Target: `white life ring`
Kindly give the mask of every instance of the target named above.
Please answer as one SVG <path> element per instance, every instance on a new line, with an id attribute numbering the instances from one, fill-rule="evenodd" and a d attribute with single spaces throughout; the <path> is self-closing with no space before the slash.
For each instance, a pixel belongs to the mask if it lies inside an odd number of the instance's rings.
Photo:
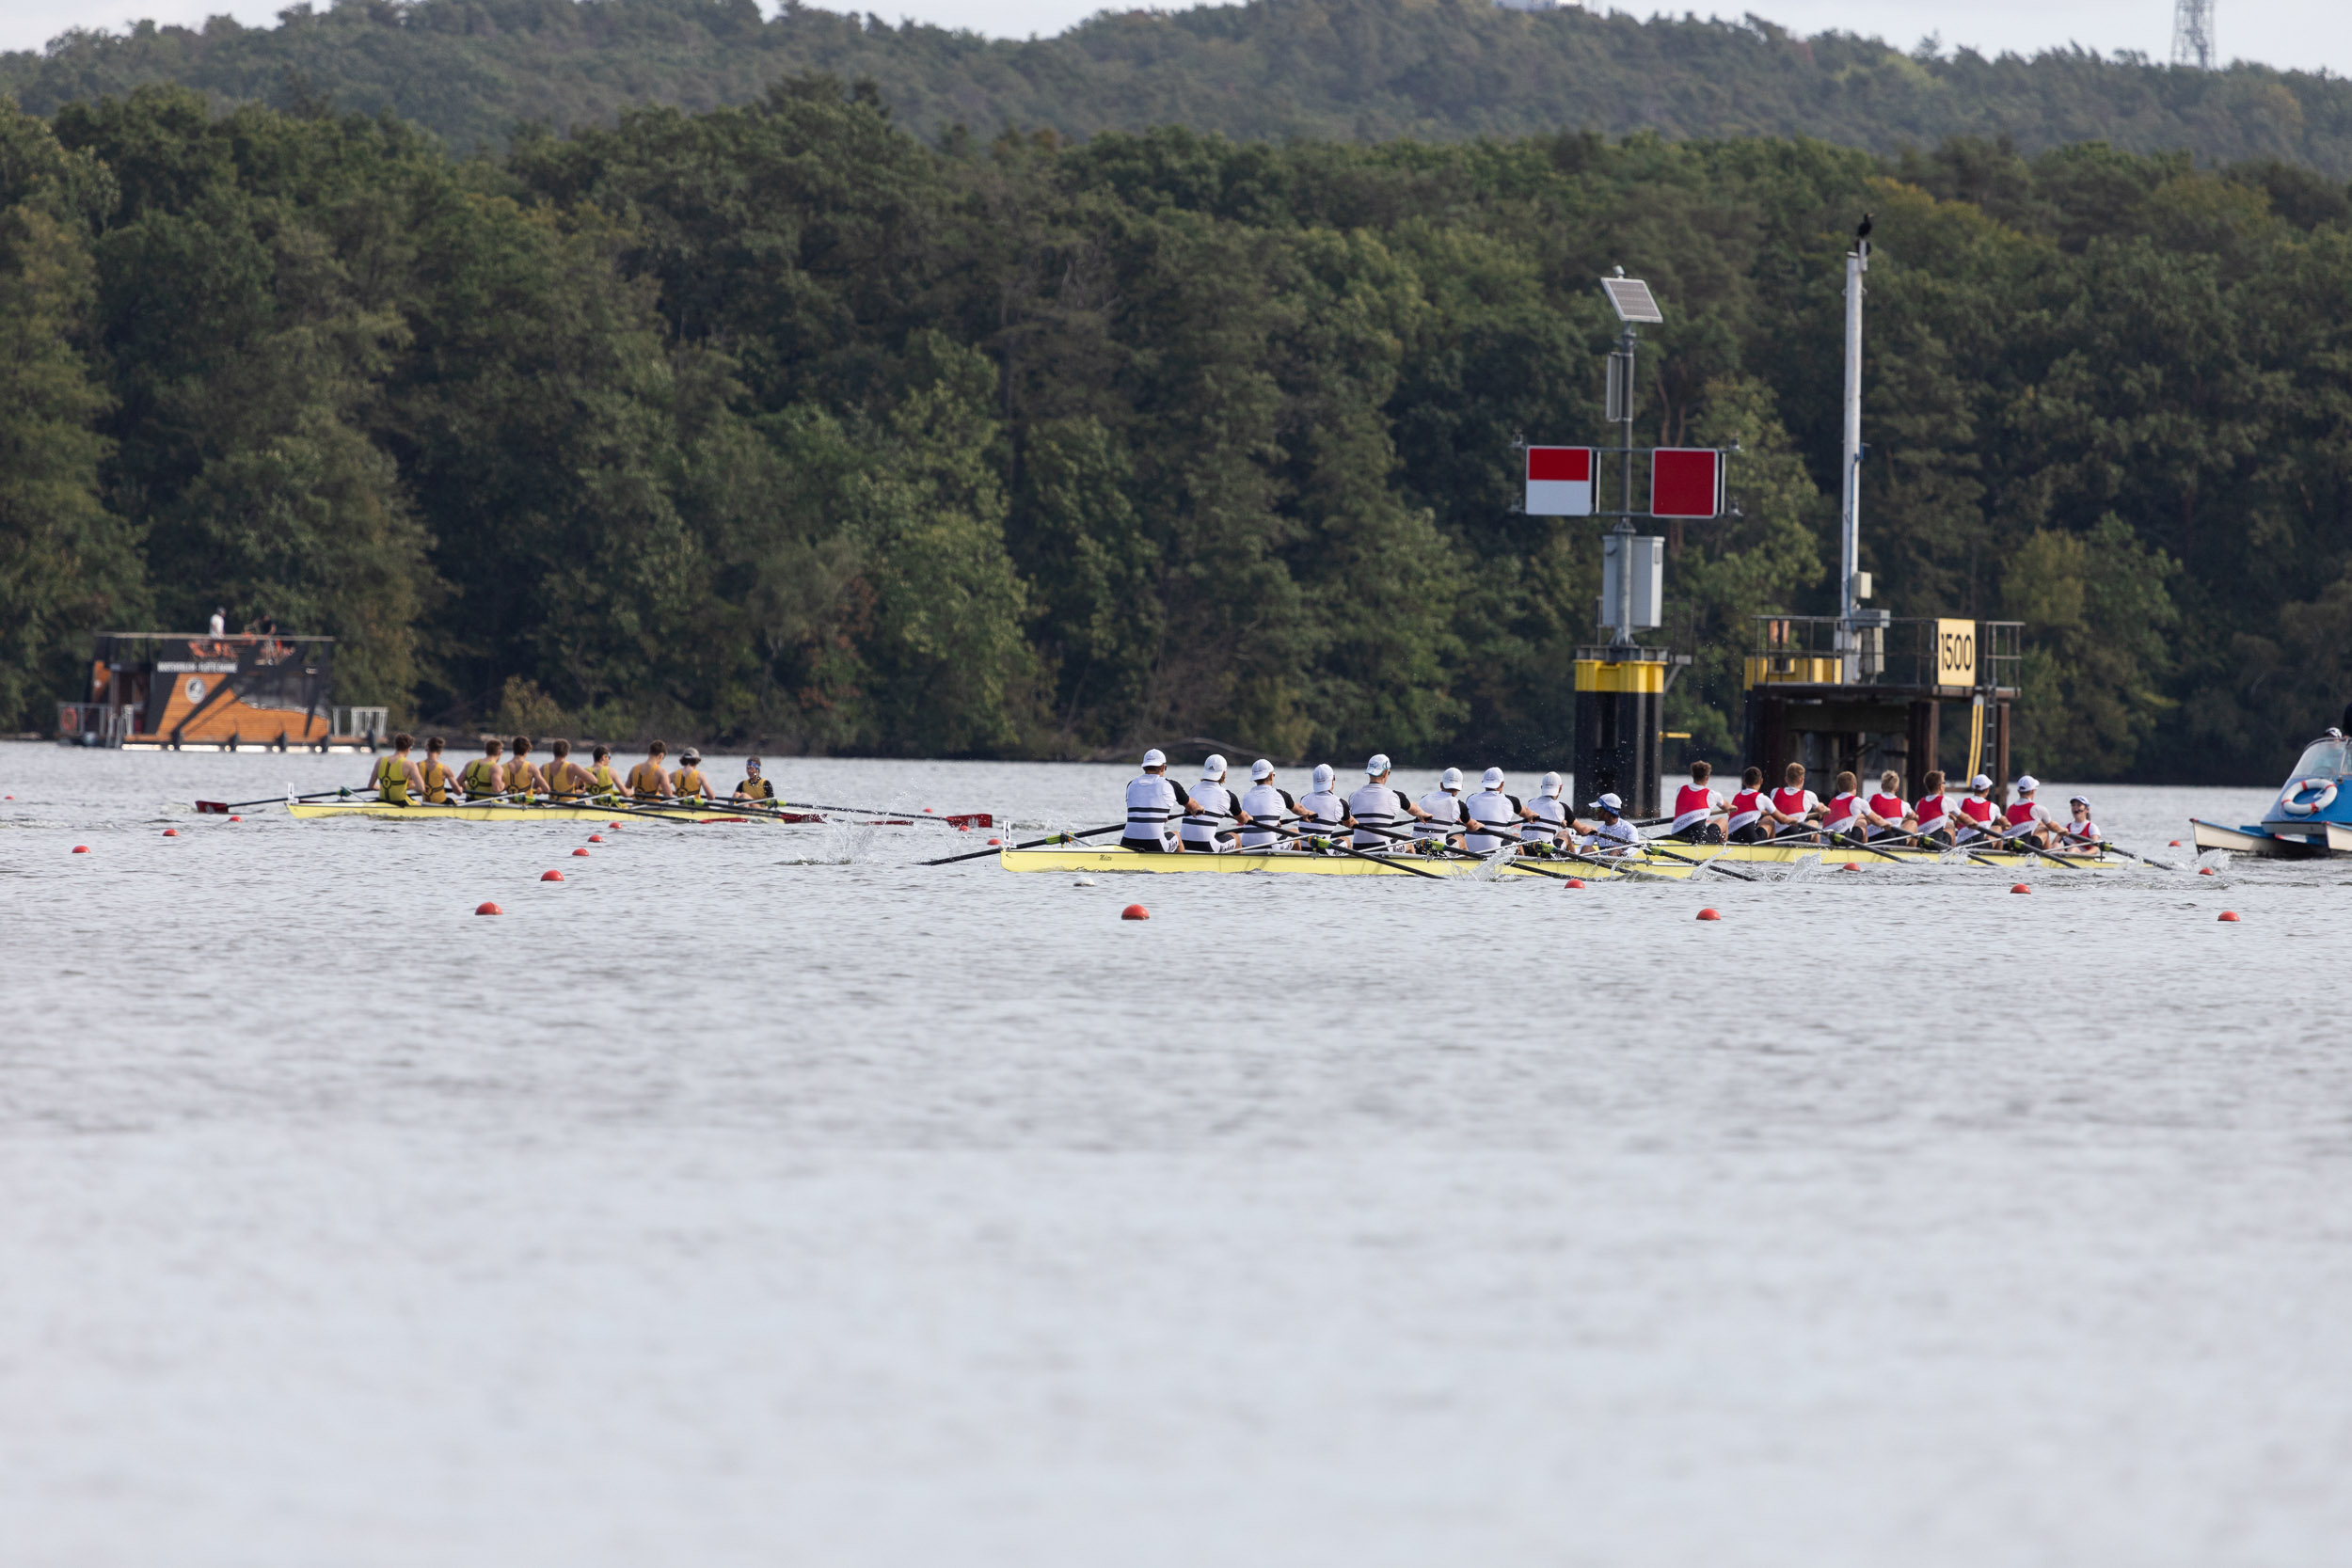
<path id="1" fill-rule="evenodd" d="M 2287 813 L 2297 816 L 2309 816 L 2324 810 L 2337 799 L 2338 785 L 2328 778 L 2312 777 L 2297 781 L 2282 795 L 2281 805 Z M 2300 796 L 2309 791 L 2318 791 L 2314 798 L 2307 801 L 2300 800 Z"/>

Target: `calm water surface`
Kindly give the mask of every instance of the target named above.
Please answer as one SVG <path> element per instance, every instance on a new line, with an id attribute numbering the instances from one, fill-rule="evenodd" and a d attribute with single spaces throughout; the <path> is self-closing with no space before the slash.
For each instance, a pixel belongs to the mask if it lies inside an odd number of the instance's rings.
<path id="1" fill-rule="evenodd" d="M 2352 1032 L 2342 1006 L 2352 864 L 2106 875 L 1892 870 L 1690 887 L 1288 878 L 1078 879 L 913 863 L 978 842 L 934 825 L 871 831 L 630 824 L 573 857 L 596 827 L 199 819 L 186 803 L 358 780 L 366 758 L 113 755 L 13 744 L 0 763 L 0 1556 L 32 1565 L 716 1564 L 2311 1564 L 2345 1560 L 2352 1509 Z M 1121 768 L 838 761 L 779 766 L 787 795 L 1088 828 L 1117 820 Z M 2192 815 L 2250 819 L 2260 792 L 2099 789 L 2109 832 L 2158 854 Z"/>

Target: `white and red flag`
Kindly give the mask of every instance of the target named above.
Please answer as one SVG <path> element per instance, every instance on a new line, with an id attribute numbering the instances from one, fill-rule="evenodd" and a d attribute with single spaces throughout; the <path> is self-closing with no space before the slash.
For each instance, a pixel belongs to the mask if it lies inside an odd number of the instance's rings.
<path id="1" fill-rule="evenodd" d="M 1526 480 L 1525 513 L 1530 515 L 1585 516 L 1594 514 L 1594 451 L 1590 448 L 1531 446 L 1526 451 Z"/>

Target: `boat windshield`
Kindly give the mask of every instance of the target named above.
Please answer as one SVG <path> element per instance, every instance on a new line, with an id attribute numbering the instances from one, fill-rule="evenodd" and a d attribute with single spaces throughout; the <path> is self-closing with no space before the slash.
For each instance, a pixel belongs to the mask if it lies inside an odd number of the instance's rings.
<path id="1" fill-rule="evenodd" d="M 2297 780 L 2308 778 L 2335 778 L 2352 770 L 2347 768 L 2345 753 L 2350 742 L 2342 739 L 2328 738 L 2311 743 L 2296 766 L 2292 777 Z"/>

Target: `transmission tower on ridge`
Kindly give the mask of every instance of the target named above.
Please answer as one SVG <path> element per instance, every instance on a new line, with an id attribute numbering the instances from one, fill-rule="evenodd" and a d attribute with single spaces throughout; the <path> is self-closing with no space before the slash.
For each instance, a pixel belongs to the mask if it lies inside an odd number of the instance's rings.
<path id="1" fill-rule="evenodd" d="M 2176 0 L 2171 57 L 2173 65 L 2213 70 L 2216 62 L 2214 25 L 2214 0 Z"/>

